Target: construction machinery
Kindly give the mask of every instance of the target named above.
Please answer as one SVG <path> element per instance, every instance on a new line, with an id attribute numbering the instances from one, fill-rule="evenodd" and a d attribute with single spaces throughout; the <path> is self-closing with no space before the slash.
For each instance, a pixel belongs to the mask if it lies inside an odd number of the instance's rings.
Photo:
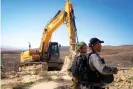
<path id="1" fill-rule="evenodd" d="M 64 10 L 59 10 L 57 14 L 50 20 L 44 29 L 44 32 L 43 32 L 40 45 L 39 50 L 31 49 L 31 47 L 29 44 L 29 50 L 26 51 L 21 53 L 21 58 L 20 62 L 19 71 L 28 70 L 29 72 L 29 70 L 33 71 L 34 69 L 40 71 L 44 71 L 49 69 L 50 68 L 61 69 L 63 63 L 60 58 L 60 44 L 59 46 L 58 42 L 52 42 L 50 41 L 53 33 L 58 27 L 64 23 L 66 24 L 67 28 L 70 46 L 70 52 L 73 53 L 75 52 L 75 46 L 78 40 L 77 33 L 77 31 L 75 23 L 74 12 L 71 2 L 68 0 L 67 0 L 65 4 L 65 6 Z"/>

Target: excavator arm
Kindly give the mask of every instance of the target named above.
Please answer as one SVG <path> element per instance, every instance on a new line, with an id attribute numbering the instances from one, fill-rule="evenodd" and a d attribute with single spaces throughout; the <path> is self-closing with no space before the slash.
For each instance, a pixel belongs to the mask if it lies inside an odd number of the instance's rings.
<path id="1" fill-rule="evenodd" d="M 45 53 L 48 46 L 49 42 L 54 31 L 64 22 L 65 13 L 66 12 L 62 11 L 59 10 L 57 14 L 55 16 L 46 26 L 42 35 L 42 37 L 39 50 L 40 54 L 43 50 Z"/>
<path id="2" fill-rule="evenodd" d="M 54 17 L 46 26 L 42 35 L 42 37 L 40 45 L 39 52 L 41 53 L 40 56 L 42 56 L 46 51 L 47 53 L 47 48 L 49 44 L 51 37 L 54 31 L 57 30 L 58 27 L 64 23 L 66 23 L 67 28 L 68 32 L 70 46 L 70 50 L 73 51 L 75 51 L 76 40 L 77 34 L 77 30 L 75 25 L 74 12 L 72 5 L 68 0 L 65 4 L 65 10 L 61 11 L 60 9 L 58 12 Z M 78 39 L 77 40 L 78 42 Z"/>

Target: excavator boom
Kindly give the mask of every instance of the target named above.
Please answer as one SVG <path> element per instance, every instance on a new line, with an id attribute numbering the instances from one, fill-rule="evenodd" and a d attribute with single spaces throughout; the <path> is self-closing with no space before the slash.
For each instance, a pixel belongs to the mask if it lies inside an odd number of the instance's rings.
<path id="1" fill-rule="evenodd" d="M 70 50 L 76 51 L 75 50 L 75 46 L 76 42 L 77 32 L 75 24 L 74 13 L 72 5 L 68 0 L 65 5 L 65 10 L 63 11 L 59 10 L 58 12 L 54 17 L 46 26 L 42 35 L 42 37 L 39 50 L 40 53 L 43 54 L 42 52 L 45 52 L 43 53 L 47 52 L 47 48 L 52 35 L 55 30 L 57 30 L 57 29 L 61 24 L 66 23 L 68 31 L 69 40 L 70 42 L 69 41 L 70 45 Z"/>
<path id="2" fill-rule="evenodd" d="M 43 50 L 45 53 L 48 46 L 50 40 L 53 32 L 64 22 L 65 12 L 63 11 L 59 11 L 56 15 L 46 26 L 42 35 L 42 37 L 39 50 L 40 54 Z"/>

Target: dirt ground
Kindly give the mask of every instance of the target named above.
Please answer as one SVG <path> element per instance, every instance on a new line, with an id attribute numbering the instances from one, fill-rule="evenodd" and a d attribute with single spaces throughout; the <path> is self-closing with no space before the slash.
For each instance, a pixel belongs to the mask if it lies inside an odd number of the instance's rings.
<path id="1" fill-rule="evenodd" d="M 55 71 L 51 71 L 39 74 L 40 75 L 31 75 L 21 74 L 17 72 L 20 59 L 20 50 L 18 51 L 9 51 L 11 52 L 5 51 L 7 52 L 3 51 L 1 53 L 1 58 L 3 69 L 3 73 L 4 73 L 9 77 L 5 78 L 2 78 L 1 83 L 2 89 L 69 89 L 70 85 L 72 84 L 71 79 L 67 72 Z M 116 77 L 114 82 L 111 86 L 110 84 L 110 89 L 133 89 L 133 46 L 104 46 L 101 53 L 100 53 L 105 60 L 108 65 L 113 65 L 126 68 L 130 70 L 125 70 L 118 72 L 118 74 L 114 77 Z M 69 53 L 69 47 L 62 47 L 61 50 L 61 59 L 64 60 L 65 58 Z"/>

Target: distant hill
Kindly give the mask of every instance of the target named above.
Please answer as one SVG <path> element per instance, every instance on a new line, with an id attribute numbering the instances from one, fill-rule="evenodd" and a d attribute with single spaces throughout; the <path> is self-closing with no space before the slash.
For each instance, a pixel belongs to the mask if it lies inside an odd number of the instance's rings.
<path id="1" fill-rule="evenodd" d="M 60 49 L 60 51 L 65 51 L 69 50 L 70 47 L 68 46 L 62 46 Z"/>
<path id="2" fill-rule="evenodd" d="M 1 46 L 1 51 L 9 51 L 18 50 L 22 50 L 22 48 L 13 47 L 9 46 Z"/>
<path id="3" fill-rule="evenodd" d="M 20 48 L 13 47 L 7 46 L 1 46 L 1 53 L 16 54 L 18 54 L 23 50 Z"/>
<path id="4" fill-rule="evenodd" d="M 17 48 L 13 47 L 3 46 L 1 48 L 1 52 L 3 53 L 14 54 L 18 54 L 22 52 L 22 50 L 29 50 L 27 49 Z M 60 49 L 60 51 L 64 51 L 69 50 L 69 46 L 62 46 Z M 32 48 L 37 50 L 39 49 L 37 48 Z"/>
<path id="5" fill-rule="evenodd" d="M 133 45 L 128 45 L 118 46 L 114 46 L 106 45 L 102 47 L 102 50 L 106 51 L 106 50 L 110 49 L 111 50 L 124 49 L 132 50 L 133 46 Z M 27 49 L 18 48 L 10 47 L 1 47 L 1 52 L 4 53 L 17 53 L 17 54 L 22 52 L 22 50 L 29 50 Z M 71 47 L 67 46 L 61 46 L 60 51 L 69 51 L 69 48 Z M 32 48 L 37 50 L 39 48 Z M 108 51 L 107 52 L 108 54 Z"/>

